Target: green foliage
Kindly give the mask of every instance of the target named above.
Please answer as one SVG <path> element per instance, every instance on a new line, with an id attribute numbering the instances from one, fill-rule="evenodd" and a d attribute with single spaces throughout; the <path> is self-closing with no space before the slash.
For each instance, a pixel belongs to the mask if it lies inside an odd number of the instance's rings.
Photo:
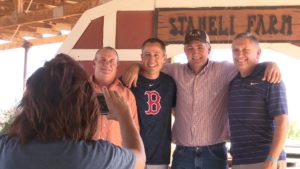
<path id="1" fill-rule="evenodd" d="M 288 134 L 288 139 L 293 140 L 300 140 L 300 128 L 297 127 L 297 122 L 295 121 L 294 121 L 290 122 L 290 124 Z"/>
<path id="2" fill-rule="evenodd" d="M 4 134 L 7 130 L 9 126 L 12 122 L 14 120 L 15 114 L 16 109 L 14 108 L 10 108 L 12 109 L 2 112 L 0 112 L 0 134 Z"/>

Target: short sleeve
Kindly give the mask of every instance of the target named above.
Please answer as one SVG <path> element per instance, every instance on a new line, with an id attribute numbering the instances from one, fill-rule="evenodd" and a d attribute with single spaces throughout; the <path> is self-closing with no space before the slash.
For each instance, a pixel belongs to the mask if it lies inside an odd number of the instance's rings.
<path id="1" fill-rule="evenodd" d="M 168 63 L 166 65 L 165 63 L 161 71 L 166 74 L 172 77 L 174 77 L 175 72 L 176 68 L 176 65 L 177 67 L 178 63 L 171 63 L 173 64 Z"/>
<path id="2" fill-rule="evenodd" d="M 288 112 L 286 95 L 286 91 L 285 86 L 283 82 L 278 83 L 280 84 L 270 84 L 268 92 L 267 102 L 268 110 L 269 113 L 272 117 L 283 114 L 287 114 Z"/>

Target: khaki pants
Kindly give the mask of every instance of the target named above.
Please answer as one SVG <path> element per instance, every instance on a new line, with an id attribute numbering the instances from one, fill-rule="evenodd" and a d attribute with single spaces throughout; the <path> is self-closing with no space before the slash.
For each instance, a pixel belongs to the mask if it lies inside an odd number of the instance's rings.
<path id="1" fill-rule="evenodd" d="M 147 165 L 146 164 L 145 169 L 169 169 L 169 166 L 167 165 Z"/>

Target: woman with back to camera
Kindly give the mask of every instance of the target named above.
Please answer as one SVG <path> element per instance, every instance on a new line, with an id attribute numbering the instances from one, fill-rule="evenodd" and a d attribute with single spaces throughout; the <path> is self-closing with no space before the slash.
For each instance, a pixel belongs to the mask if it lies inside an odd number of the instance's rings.
<path id="1" fill-rule="evenodd" d="M 104 88 L 104 95 L 110 111 L 109 118 L 120 121 L 122 137 L 124 141 L 124 149 L 102 140 L 96 141 L 92 140 L 97 127 L 97 120 L 100 114 L 99 106 L 92 88 L 88 81 L 88 77 L 85 72 L 79 64 L 69 56 L 62 54 L 58 54 L 55 58 L 48 62 L 42 67 L 35 71 L 27 81 L 26 88 L 22 99 L 17 109 L 17 116 L 5 135 L 0 136 L 0 169 L 18 169 L 22 168 L 39 169 L 102 169 L 106 168 L 119 169 L 124 169 L 133 168 L 140 169 L 144 168 L 145 156 L 142 140 L 134 127 L 132 120 L 129 115 L 130 109 L 126 102 L 117 92 L 111 92 Z"/>

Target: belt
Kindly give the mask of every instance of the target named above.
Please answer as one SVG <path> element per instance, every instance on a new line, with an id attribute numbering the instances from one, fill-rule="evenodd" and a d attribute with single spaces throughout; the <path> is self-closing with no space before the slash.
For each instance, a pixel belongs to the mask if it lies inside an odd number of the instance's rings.
<path id="1" fill-rule="evenodd" d="M 223 143 L 213 144 L 215 145 L 200 146 L 188 146 L 176 145 L 176 148 L 180 148 L 194 150 L 200 150 L 206 148 L 211 148 L 220 147 L 225 145 L 225 142 L 221 142 Z"/>

